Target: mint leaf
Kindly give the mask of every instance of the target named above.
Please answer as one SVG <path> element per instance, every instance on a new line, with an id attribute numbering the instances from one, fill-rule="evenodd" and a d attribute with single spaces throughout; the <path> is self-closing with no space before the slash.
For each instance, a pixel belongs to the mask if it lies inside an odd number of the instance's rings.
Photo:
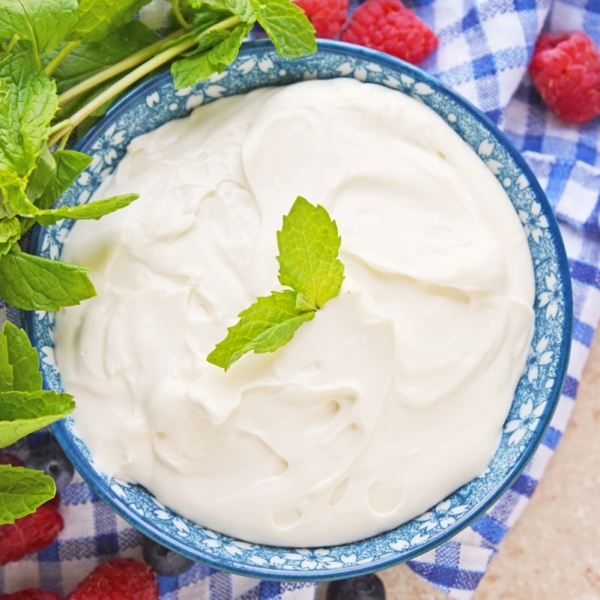
<path id="1" fill-rule="evenodd" d="M 44 145 L 41 153 L 38 159 L 37 164 L 29 179 L 26 190 L 26 194 L 29 200 L 34 203 L 41 196 L 53 177 L 57 167 L 56 162 L 54 157 L 46 145 Z"/>
<path id="2" fill-rule="evenodd" d="M 285 58 L 296 58 L 316 51 L 315 31 L 304 11 L 290 0 L 251 0 L 258 21 L 264 29 L 273 43 L 278 53 Z"/>
<path id="3" fill-rule="evenodd" d="M 302 197 L 297 197 L 288 215 L 284 217 L 282 230 L 277 233 L 278 248 L 280 253 L 277 259 L 280 265 L 279 280 L 283 286 L 288 286 L 304 295 L 306 303 L 314 309 L 322 307 L 326 302 L 338 295 L 344 278 L 344 267 L 337 257 L 341 242 L 335 221 L 331 220 L 326 210 L 321 206 L 314 206 Z"/>
<path id="4" fill-rule="evenodd" d="M 63 150 L 57 151 L 52 154 L 45 147 L 38 161 L 38 165 L 30 178 L 27 190 L 28 197 L 35 205 L 35 209 L 31 208 L 30 214 L 35 215 L 39 213 L 38 209 L 44 210 L 50 208 L 64 191 L 70 187 L 77 177 L 92 161 L 92 157 L 73 150 Z M 35 218 L 23 218 L 21 224 L 21 232 L 27 232 L 35 222 Z"/>
<path id="5" fill-rule="evenodd" d="M 19 328 L 7 321 L 3 326 L 2 335 L 0 335 L 0 342 L 4 339 L 7 343 L 7 349 L 8 361 L 11 366 L 13 374 L 12 381 L 10 389 L 17 391 L 37 391 L 42 389 L 42 375 L 39 369 L 39 359 L 37 351 L 31 344 L 25 331 Z"/>
<path id="6" fill-rule="evenodd" d="M 14 377 L 13 372 L 13 368 L 10 361 L 8 345 L 8 341 L 6 337 L 0 334 L 0 392 L 12 390 Z"/>
<path id="7" fill-rule="evenodd" d="M 53 74 L 57 84 L 58 94 L 62 93 L 84 80 L 155 42 L 157 38 L 152 31 L 137 19 L 123 25 L 98 41 L 90 43 L 82 43 L 67 56 Z M 48 56 L 49 61 L 53 56 Z"/>
<path id="8" fill-rule="evenodd" d="M 41 505 L 55 496 L 56 490 L 53 479 L 39 470 L 26 469 L 22 467 L 14 467 L 10 465 L 0 465 L 0 525 L 14 523 L 15 520 L 33 512 Z"/>
<path id="9" fill-rule="evenodd" d="M 95 295 L 94 287 L 86 274 L 88 269 L 71 264 L 54 261 L 22 252 L 13 248 L 9 253 L 0 258 L 0 295 L 6 303 L 24 310 L 44 310 L 55 311 L 64 306 L 70 306 L 78 304 L 82 301 Z"/>
<path id="10" fill-rule="evenodd" d="M 283 217 L 283 229 L 276 234 L 280 254 L 277 258 L 280 265 L 279 279 L 283 286 L 291 286 L 292 290 L 273 292 L 267 297 L 259 297 L 255 303 L 240 313 L 238 323 L 228 329 L 228 335 L 207 357 L 207 361 L 226 370 L 246 352 L 271 352 L 286 344 L 303 323 L 313 319 L 317 309 L 339 294 L 344 277 L 344 267 L 337 257 L 341 242 L 336 225 L 322 206 L 315 206 L 299 196 L 294 203 L 288 215 Z"/>
<path id="11" fill-rule="evenodd" d="M 73 219 L 98 219 L 105 215 L 125 207 L 131 203 L 140 196 L 137 194 L 127 194 L 95 201 L 76 206 L 65 206 L 54 209 L 40 211 L 34 218 L 42 225 L 51 225 L 64 218 Z"/>
<path id="12" fill-rule="evenodd" d="M 40 56 L 55 49 L 70 31 L 77 21 L 78 17 L 77 13 L 78 5 L 76 0 L 0 0 L 0 40 L 10 40 L 15 33 L 22 40 L 30 41 L 38 63 Z"/>
<path id="13" fill-rule="evenodd" d="M 93 159 L 89 155 L 72 150 L 62 150 L 55 152 L 53 156 L 56 167 L 45 187 L 35 203 L 42 210 L 50 208 L 59 197 L 64 192 L 70 187 L 81 172 L 90 165 Z"/>
<path id="14" fill-rule="evenodd" d="M 5 217 L 0 219 L 0 257 L 8 252 L 16 241 L 21 237 L 21 226 L 18 217 Z"/>
<path id="15" fill-rule="evenodd" d="M 238 323 L 228 329 L 228 335 L 207 357 L 207 361 L 217 366 L 222 367 L 225 371 L 244 354 L 253 351 L 257 353 L 271 352 L 286 344 L 293 336 L 296 330 L 304 323 L 313 319 L 315 315 L 314 311 L 305 312 L 299 311 L 296 307 L 297 292 L 289 291 L 273 292 L 270 296 L 257 298 L 256 302 L 240 313 Z"/>
<path id="16" fill-rule="evenodd" d="M 0 447 L 4 447 L 31 433 L 67 416 L 74 408 L 73 398 L 69 394 L 43 390 L 29 392 L 19 391 L 8 391 L 0 392 Z"/>
<path id="17" fill-rule="evenodd" d="M 172 64 L 171 70 L 174 80 L 175 88 L 180 89 L 188 87 L 199 81 L 206 79 L 215 73 L 221 73 L 236 57 L 243 41 L 251 28 L 251 24 L 241 24 L 234 28 L 228 36 L 208 50 L 200 54 L 180 59 Z M 213 34 L 223 36 L 224 32 L 211 32 L 207 36 Z"/>
<path id="18" fill-rule="evenodd" d="M 11 211 L 12 215 L 28 216 L 37 212 L 36 208 L 26 196 L 27 179 L 15 176 L 13 180 L 12 175 L 7 178 L 3 178 L 0 174 L 0 190 L 6 208 Z"/>
<path id="19" fill-rule="evenodd" d="M 33 170 L 49 136 L 50 124 L 58 105 L 55 83 L 39 70 L 30 53 L 23 50 L 10 55 L 0 62 L 0 129 L 0 187 L 7 202 L 7 193 L 4 189 L 9 183 L 24 191 L 27 178 Z"/>
<path id="20" fill-rule="evenodd" d="M 238 16 L 241 21 L 245 23 L 253 23 L 256 19 L 256 14 L 253 6 L 251 0 L 191 0 L 190 5 L 196 8 L 201 8 L 203 5 L 207 5 L 217 10 L 221 10 L 229 12 L 234 15 Z"/>
<path id="21" fill-rule="evenodd" d="M 69 35 L 68 40 L 82 40 L 88 42 L 95 42 L 103 38 L 116 28 L 130 20 L 133 15 L 151 0 L 79 0 L 79 19 Z"/>

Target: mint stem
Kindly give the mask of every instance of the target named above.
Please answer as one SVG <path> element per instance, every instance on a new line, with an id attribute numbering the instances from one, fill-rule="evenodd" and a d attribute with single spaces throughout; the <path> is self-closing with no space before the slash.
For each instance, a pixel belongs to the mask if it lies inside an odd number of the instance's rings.
<path id="1" fill-rule="evenodd" d="M 83 94 L 93 89 L 100 84 L 122 73 L 140 65 L 150 58 L 157 54 L 165 45 L 183 35 L 185 31 L 181 29 L 135 53 L 128 57 L 103 70 L 74 86 L 59 96 L 59 106 L 63 107 Z"/>
<path id="2" fill-rule="evenodd" d="M 233 16 L 208 28 L 196 37 L 185 40 L 171 47 L 150 59 L 132 71 L 92 100 L 68 119 L 59 123 L 52 127 L 51 134 L 48 144 L 52 146 L 64 135 L 72 131 L 78 125 L 104 104 L 159 67 L 169 62 L 180 54 L 194 46 L 203 37 L 212 31 L 227 29 L 238 25 L 241 21 L 237 16 Z"/>
<path id="3" fill-rule="evenodd" d="M 180 0 L 175 0 L 172 5 L 173 13 L 176 19 L 181 26 L 186 30 L 191 30 L 191 25 L 186 21 L 181 12 L 180 5 Z"/>
<path id="4" fill-rule="evenodd" d="M 46 66 L 44 70 L 45 74 L 50 77 L 56 70 L 67 56 L 81 43 L 81 39 L 76 41 L 66 43 L 54 57 Z"/>

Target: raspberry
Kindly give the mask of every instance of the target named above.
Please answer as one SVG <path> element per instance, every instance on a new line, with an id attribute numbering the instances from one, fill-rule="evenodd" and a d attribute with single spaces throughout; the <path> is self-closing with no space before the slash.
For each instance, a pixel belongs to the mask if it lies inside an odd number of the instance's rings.
<path id="1" fill-rule="evenodd" d="M 348 0 L 295 0 L 296 4 L 303 9 L 309 19 L 315 28 L 317 37 L 331 39 L 338 35 L 347 18 L 348 10 Z"/>
<path id="2" fill-rule="evenodd" d="M 5 465 L 20 466 L 21 468 L 24 464 L 23 461 L 14 455 L 4 451 L 0 451 L 0 464 Z"/>
<path id="3" fill-rule="evenodd" d="M 0 594 L 0 600 L 62 600 L 62 597 L 57 593 L 53 591 L 48 591 L 37 589 L 29 588 L 10 594 Z"/>
<path id="4" fill-rule="evenodd" d="M 55 497 L 39 507 L 35 512 L 20 518 L 11 524 L 0 525 L 0 565 L 18 560 L 32 552 L 40 550 L 53 541 L 64 526 L 63 518 L 58 512 L 60 500 L 57 494 Z M 0 464 L 9 464 L 19 468 L 23 463 L 17 456 L 4 452 L 0 452 Z M 47 600 L 53 600 L 50 596 Z M 45 592 L 51 594 L 54 592 Z"/>
<path id="5" fill-rule="evenodd" d="M 116 558 L 98 565 L 75 589 L 69 596 L 67 600 L 158 600 L 159 595 L 158 586 L 152 569 L 140 561 L 129 558 Z"/>
<path id="6" fill-rule="evenodd" d="M 55 510 L 59 507 L 55 500 L 51 500 L 41 506 L 33 513 L 17 519 L 13 524 L 0 525 L 0 566 L 12 561 L 17 561 L 28 554 L 40 550 L 55 540 L 58 534 L 64 527 L 63 517 Z"/>
<path id="7" fill-rule="evenodd" d="M 565 123 L 582 123 L 600 114 L 600 53 L 590 38 L 584 32 L 566 32 L 564 33 L 544 33 L 538 38 L 529 68 L 529 74 L 547 106 Z"/>
<path id="8" fill-rule="evenodd" d="M 355 10 L 347 26 L 340 37 L 343 41 L 364 46 L 390 54 L 413 64 L 417 64 L 432 52 L 438 46 L 438 39 L 434 32 L 421 20 L 398 0 L 367 0 Z"/>

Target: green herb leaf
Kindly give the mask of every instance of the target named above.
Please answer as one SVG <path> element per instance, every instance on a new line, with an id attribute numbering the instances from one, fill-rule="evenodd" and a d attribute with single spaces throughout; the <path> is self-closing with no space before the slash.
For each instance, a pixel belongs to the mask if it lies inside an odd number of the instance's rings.
<path id="1" fill-rule="evenodd" d="M 82 301 L 95 295 L 95 290 L 87 275 L 87 269 L 71 264 L 54 261 L 22 252 L 14 248 L 0 259 L 0 296 L 6 302 L 14 307 L 26 310 L 42 310 L 55 311 L 64 306 L 70 306 L 78 304 Z"/>
<path id="2" fill-rule="evenodd" d="M 304 323 L 313 319 L 316 313 L 314 311 L 302 312 L 296 308 L 297 292 L 289 291 L 273 292 L 270 296 L 257 298 L 256 302 L 240 313 L 238 323 L 228 329 L 228 335 L 207 357 L 207 361 L 226 370 L 244 354 L 253 351 L 257 353 L 271 352 L 286 344 L 293 336 L 296 330 Z"/>
<path id="3" fill-rule="evenodd" d="M 65 206 L 54 209 L 40 211 L 34 218 L 42 225 L 51 225 L 64 218 L 73 219 L 98 219 L 105 215 L 125 207 L 130 204 L 140 196 L 137 194 L 126 194 L 75 206 Z"/>
<path id="4" fill-rule="evenodd" d="M 59 197 L 64 192 L 70 187 L 81 172 L 90 165 L 93 159 L 88 155 L 72 150 L 62 150 L 54 152 L 54 159 L 56 164 L 56 168 L 51 178 L 39 198 L 37 199 L 36 204 L 40 209 L 49 209 Z"/>
<path id="5" fill-rule="evenodd" d="M 42 389 L 42 375 L 39 369 L 39 359 L 37 351 L 31 344 L 25 331 L 19 328 L 7 321 L 4 325 L 0 339 L 7 341 L 7 349 L 8 361 L 11 366 L 13 373 L 12 383 L 10 389 L 17 391 L 37 391 Z"/>
<path id="6" fill-rule="evenodd" d="M 57 167 L 56 162 L 54 157 L 46 145 L 44 145 L 36 166 L 29 179 L 26 190 L 26 194 L 29 200 L 33 203 L 41 196 L 53 177 Z"/>
<path id="7" fill-rule="evenodd" d="M 64 393 L 57 393 L 53 391 L 41 390 L 32 392 L 16 391 L 8 391 L 0 392 L 0 447 L 4 447 L 31 433 L 67 416 L 73 410 L 75 405 L 71 395 Z"/>
<path id="8" fill-rule="evenodd" d="M 282 230 L 277 233 L 278 248 L 280 253 L 277 259 L 280 265 L 279 278 L 280 283 L 302 293 L 307 304 L 313 308 L 320 308 L 329 300 L 338 295 L 344 278 L 344 266 L 337 257 L 341 243 L 336 224 L 322 206 L 314 206 L 302 197 L 298 197 L 288 215 L 284 217 Z"/>
<path id="9" fill-rule="evenodd" d="M 21 226 L 18 217 L 5 217 L 0 219 L 0 257 L 7 253 L 13 245 L 21 237 Z"/>
<path id="10" fill-rule="evenodd" d="M 39 470 L 26 469 L 22 467 L 14 467 L 10 465 L 0 465 L 0 525 L 14 523 L 15 520 L 33 512 L 40 506 L 55 496 L 56 492 L 55 484 L 53 479 Z"/>
<path id="11" fill-rule="evenodd" d="M 251 1 L 249 0 L 190 0 L 190 5 L 196 8 L 200 8 L 204 5 L 208 5 L 216 10 L 220 10 L 229 12 L 234 15 L 238 16 L 240 20 L 246 23 L 254 23 L 256 19 L 256 13 Z"/>
<path id="12" fill-rule="evenodd" d="M 78 5 L 76 0 L 53 0 L 49 1 L 37 0 L 0 0 L 0 40 L 9 40 L 16 34 L 22 40 L 30 41 L 39 67 L 40 65 L 40 56 L 55 49 L 66 36 L 78 20 Z"/>
<path id="13" fill-rule="evenodd" d="M 15 54 L 10 55 L 0 62 L 0 185 L 5 201 L 12 205 L 12 200 L 5 188 L 9 185 L 22 190 L 23 197 L 27 179 L 35 167 L 44 145 L 49 137 L 50 123 L 58 105 L 55 84 L 43 72 L 39 71 L 30 53 L 21 50 Z M 16 202 L 17 207 L 22 198 Z"/>
<path id="14" fill-rule="evenodd" d="M 157 38 L 152 31 L 137 19 L 123 25 L 98 41 L 90 43 L 82 43 L 67 56 L 53 74 L 57 84 L 58 93 L 61 94 L 72 87 L 104 69 L 116 63 L 155 42 Z"/>
<path id="15" fill-rule="evenodd" d="M 265 30 L 280 55 L 286 58 L 296 58 L 316 51 L 315 31 L 304 11 L 290 0 L 251 0 L 258 21 Z"/>
<path id="16" fill-rule="evenodd" d="M 79 19 L 69 35 L 68 40 L 82 40 L 88 42 L 94 42 L 103 38 L 116 28 L 130 20 L 133 15 L 151 0 L 79 0 Z"/>
<path id="17" fill-rule="evenodd" d="M 259 297 L 255 303 L 240 313 L 238 323 L 228 329 L 228 335 L 207 357 L 207 361 L 226 370 L 245 353 L 252 351 L 259 353 L 274 351 L 287 343 L 302 324 L 314 318 L 317 309 L 339 294 L 344 277 L 344 267 L 337 257 L 341 242 L 336 225 L 322 206 L 315 206 L 299 196 L 294 203 L 288 215 L 283 218 L 283 229 L 276 234 L 280 254 L 277 258 L 280 265 L 279 279 L 282 284 L 294 289 L 271 293 L 269 297 Z"/>
<path id="18" fill-rule="evenodd" d="M 10 211 L 12 215 L 28 216 L 37 213 L 35 205 L 29 201 L 26 193 L 27 179 L 16 177 L 13 180 L 0 177 L 0 189 L 5 206 Z"/>
<path id="19" fill-rule="evenodd" d="M 8 343 L 7 337 L 0 335 L 0 392 L 12 390 L 13 388 L 13 383 L 14 379 L 13 368 L 10 362 Z"/>
<path id="20" fill-rule="evenodd" d="M 174 63 L 171 68 L 175 86 L 178 89 L 189 87 L 199 81 L 206 79 L 215 73 L 221 73 L 235 58 L 243 41 L 251 28 L 251 24 L 241 24 L 231 31 L 227 37 L 203 53 L 180 59 Z M 219 34 L 220 38 L 225 32 L 211 32 L 211 34 Z M 216 35 L 212 37 L 216 40 Z"/>

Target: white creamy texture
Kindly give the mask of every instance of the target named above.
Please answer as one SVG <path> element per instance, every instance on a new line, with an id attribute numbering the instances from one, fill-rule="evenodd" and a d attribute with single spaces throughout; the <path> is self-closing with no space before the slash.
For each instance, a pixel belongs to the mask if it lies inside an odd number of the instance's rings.
<path id="1" fill-rule="evenodd" d="M 522 227 L 502 187 L 470 148 L 432 110 L 396 91 L 340 78 L 267 89 L 214 102 L 133 141 L 114 175 L 97 191 L 97 198 L 138 191 L 142 197 L 128 208 L 94 223 L 78 222 L 66 241 L 62 259 L 87 265 L 99 296 L 59 314 L 55 334 L 57 358 L 65 389 L 76 396 L 75 428 L 88 445 L 98 468 L 128 482 L 140 482 L 168 506 L 200 524 L 246 540 L 284 546 L 314 546 L 349 542 L 387 530 L 423 512 L 461 485 L 482 473 L 495 451 L 527 353 L 533 326 L 534 281 L 530 256 Z M 340 257 L 346 268 L 342 292 L 299 329 L 290 343 L 273 354 L 245 355 L 226 373 L 204 359 L 257 296 L 279 289 L 276 234 L 297 195 L 324 205 L 337 222 L 342 240 Z"/>

